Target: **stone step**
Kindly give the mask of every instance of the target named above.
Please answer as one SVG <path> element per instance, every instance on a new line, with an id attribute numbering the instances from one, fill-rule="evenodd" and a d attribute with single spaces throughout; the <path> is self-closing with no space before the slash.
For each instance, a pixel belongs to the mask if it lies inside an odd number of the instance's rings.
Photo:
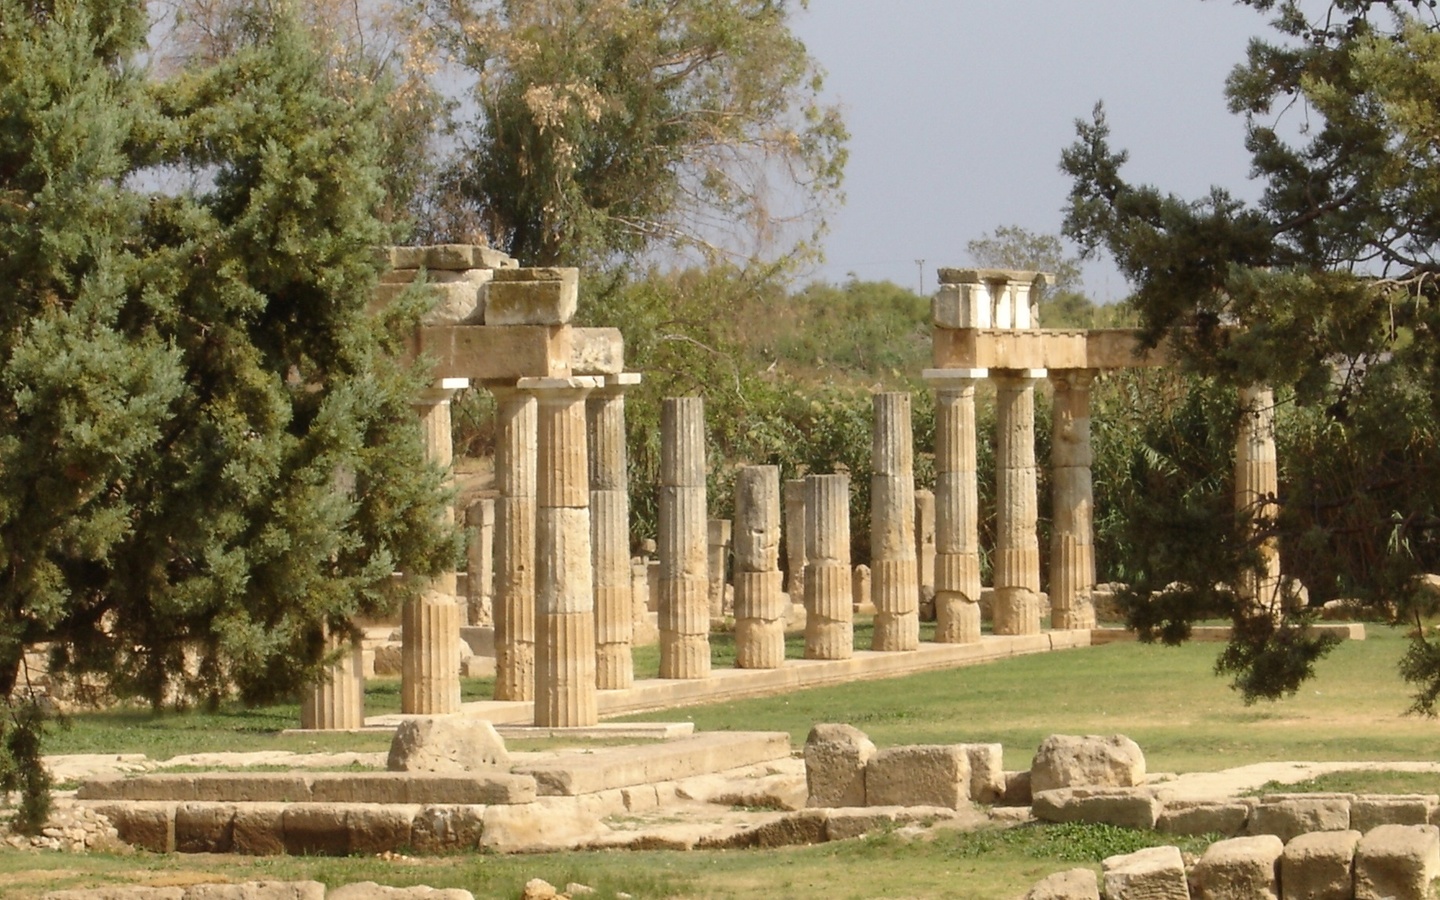
<path id="1" fill-rule="evenodd" d="M 788 732 L 714 732 L 652 745 L 623 747 L 567 756 L 538 764 L 515 766 L 514 772 L 534 777 L 541 796 L 573 796 L 638 785 L 674 780 L 787 758 L 791 753 Z"/>
<path id="2" fill-rule="evenodd" d="M 304 773 L 266 772 L 218 772 L 177 774 L 167 773 L 131 777 L 111 776 L 88 779 L 77 788 L 76 799 L 95 800 L 318 803 L 449 804 L 518 804 L 532 802 L 537 796 L 536 780 L 530 776 L 501 772 L 453 774 L 410 772 L 326 772 Z"/>

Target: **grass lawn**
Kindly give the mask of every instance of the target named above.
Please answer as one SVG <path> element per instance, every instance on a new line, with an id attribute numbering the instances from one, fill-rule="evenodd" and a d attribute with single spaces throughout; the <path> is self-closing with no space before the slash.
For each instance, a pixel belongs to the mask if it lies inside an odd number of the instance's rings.
<path id="1" fill-rule="evenodd" d="M 701 730 L 756 729 L 789 731 L 798 747 L 814 722 L 849 722 L 865 730 L 880 746 L 927 742 L 987 741 L 1005 744 L 1007 768 L 1025 768 L 1036 745 L 1047 733 L 1125 733 L 1141 744 L 1152 771 L 1210 770 L 1254 762 L 1286 760 L 1433 760 L 1440 722 L 1402 715 L 1410 701 L 1394 667 L 1405 647 L 1403 632 L 1371 626 L 1369 641 L 1344 643 L 1319 666 L 1319 675 L 1290 700 L 1248 707 L 1211 671 L 1218 644 L 1194 644 L 1179 648 L 1122 644 L 1024 657 L 944 672 L 813 689 L 776 697 L 672 709 L 631 720 L 693 720 Z M 1090 826 L 1050 826 L 964 835 L 940 829 L 919 841 L 888 833 L 857 841 L 769 852 L 629 852 L 502 857 L 479 854 L 418 860 L 275 858 L 135 854 L 72 856 L 0 850 L 0 896 L 29 900 L 58 887 L 139 881 L 180 884 L 209 879 L 314 878 L 333 884 L 355 881 L 464 887 L 479 897 L 516 897 L 527 878 L 540 877 L 560 886 L 574 880 L 599 888 L 599 896 L 753 898 L 965 897 L 980 900 L 1017 897 L 1042 876 L 1150 842 L 1174 839 Z M 261 710 L 155 717 L 141 710 L 75 717 L 73 726 L 50 737 L 49 752 L 144 752 L 155 758 L 216 749 L 384 749 L 385 736 L 280 736 L 299 719 L 297 706 Z M 1318 780 L 1316 788 L 1440 792 L 1440 777 L 1371 773 L 1365 781 Z M 398 707 L 394 680 L 372 684 L 366 698 L 371 713 Z M 489 682 L 466 684 L 469 696 L 486 696 Z M 637 670 L 646 675 L 651 651 L 637 651 Z"/>

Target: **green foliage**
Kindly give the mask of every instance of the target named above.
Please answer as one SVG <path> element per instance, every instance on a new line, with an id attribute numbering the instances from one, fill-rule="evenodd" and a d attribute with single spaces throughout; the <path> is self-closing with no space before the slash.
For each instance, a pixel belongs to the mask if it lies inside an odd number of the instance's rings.
<path id="1" fill-rule="evenodd" d="M 36 835 L 40 833 L 47 822 L 52 804 L 50 794 L 53 780 L 42 759 L 41 746 L 46 729 L 45 715 L 34 698 L 17 698 L 7 700 L 9 722 L 0 718 L 0 795 L 18 791 L 21 802 L 10 824 L 20 833 Z"/>
<path id="2" fill-rule="evenodd" d="M 1033 824 L 1004 829 L 984 829 L 956 835 L 954 844 L 947 849 L 947 854 L 961 858 L 974 858 L 1006 849 L 1019 852 L 1031 858 L 1083 864 L 1096 864 L 1110 856 L 1132 853 L 1150 847 L 1179 845 L 1183 851 L 1201 853 L 1217 836 L 1213 835 L 1192 837 L 1168 835 L 1104 824 L 1075 822 L 1058 824 Z"/>

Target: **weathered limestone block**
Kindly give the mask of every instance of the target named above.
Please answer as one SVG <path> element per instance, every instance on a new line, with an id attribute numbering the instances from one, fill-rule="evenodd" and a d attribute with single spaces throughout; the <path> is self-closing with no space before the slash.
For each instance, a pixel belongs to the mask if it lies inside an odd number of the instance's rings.
<path id="1" fill-rule="evenodd" d="M 707 601 L 709 613 L 712 619 L 723 617 L 726 612 L 725 605 L 726 571 L 732 536 L 732 520 L 710 519 L 707 522 Z"/>
<path id="2" fill-rule="evenodd" d="M 1006 779 L 1003 767 L 1003 746 L 997 742 L 987 744 L 960 744 L 967 752 L 971 774 L 970 787 L 970 798 L 979 803 L 992 804 L 1004 798 L 1006 791 Z"/>
<path id="3" fill-rule="evenodd" d="M 376 307 L 387 306 L 409 290 L 421 293 L 430 304 L 420 318 L 420 323 L 427 326 L 446 325 L 478 325 L 484 322 L 486 291 L 482 279 L 444 278 L 439 272 L 429 274 L 425 284 L 403 283 L 381 283 L 375 287 L 374 302 Z"/>
<path id="4" fill-rule="evenodd" d="M 471 891 L 457 888 L 439 889 L 426 886 L 398 887 L 380 885 L 374 882 L 366 881 L 336 887 L 327 894 L 325 900 L 475 900 Z"/>
<path id="5" fill-rule="evenodd" d="M 806 483 L 804 479 L 793 479 L 784 482 L 782 489 L 783 515 L 783 537 L 785 545 L 786 577 L 785 592 L 796 602 L 802 602 L 805 596 L 804 575 L 808 560 L 806 556 Z"/>
<path id="6" fill-rule="evenodd" d="M 516 268 L 497 270 L 488 290 L 485 323 L 489 325 L 567 325 L 572 322 L 578 305 L 578 268 Z"/>
<path id="7" fill-rule="evenodd" d="M 808 796 L 807 805 L 811 807 L 857 807 L 866 805 L 866 767 L 877 751 L 875 746 L 863 732 L 847 724 L 822 724 L 814 725 L 808 736 L 804 750 Z"/>
<path id="8" fill-rule="evenodd" d="M 1087 868 L 1077 868 L 1053 874 L 1032 886 L 1025 896 L 1025 900 L 1101 900 L 1098 879 L 1094 871 Z"/>
<path id="9" fill-rule="evenodd" d="M 867 763 L 865 777 L 866 804 L 880 806 L 936 806 L 959 810 L 968 805 L 970 777 L 968 753 L 962 745 L 914 745 L 882 749 Z"/>
<path id="10" fill-rule="evenodd" d="M 1092 736 L 1051 735 L 1043 740 L 1032 762 L 1031 771 L 1031 786 L 1034 793 L 1065 787 L 1129 787 L 1141 784 L 1145 781 L 1145 760 L 1139 745 L 1123 735 Z"/>
<path id="11" fill-rule="evenodd" d="M 622 332 L 616 328 L 573 328 L 571 334 L 572 341 L 571 370 L 574 375 L 618 375 L 624 371 L 624 353 Z"/>
<path id="12" fill-rule="evenodd" d="M 665 398 L 662 404 L 661 427 L 662 454 L 660 480 L 659 550 L 661 569 L 658 625 L 660 630 L 660 678 L 693 679 L 708 677 L 710 669 L 709 633 L 705 439 L 703 401 L 699 397 Z"/>
<path id="13" fill-rule="evenodd" d="M 392 740 L 386 767 L 391 771 L 456 772 L 508 769 L 510 758 L 503 741 L 489 721 L 465 718 L 427 717 L 407 720 L 398 726 Z"/>
<path id="14" fill-rule="evenodd" d="M 1296 836 L 1285 845 L 1280 862 L 1280 880 L 1283 900 L 1349 900 L 1353 897 L 1355 852 L 1362 834 L 1354 830 L 1338 831 L 1313 832 Z"/>
<path id="15" fill-rule="evenodd" d="M 373 855 L 396 851 L 409 846 L 412 838 L 414 816 L 419 812 L 420 806 L 412 804 L 359 804 L 348 809 L 346 813 L 346 824 L 349 853 L 357 855 Z"/>
<path id="16" fill-rule="evenodd" d="M 734 550 L 734 598 L 736 665 L 740 668 L 779 668 L 784 662 L 784 621 L 786 601 L 781 591 L 781 574 L 779 570 L 780 516 L 780 485 L 778 468 L 771 466 L 742 466 L 737 471 L 734 491 L 735 514 L 733 540 Z"/>
<path id="17" fill-rule="evenodd" d="M 205 802 L 180 803 L 175 810 L 175 835 L 176 851 L 184 853 L 229 853 L 233 847 L 233 825 L 235 813 L 235 804 Z"/>
<path id="18" fill-rule="evenodd" d="M 42 900 L 184 900 L 185 889 L 180 887 L 117 885 L 102 887 L 51 891 L 44 894 Z"/>
<path id="19" fill-rule="evenodd" d="M 1228 801 L 1165 801 L 1154 828 L 1161 833 L 1192 836 L 1197 836 L 1216 833 L 1228 836 L 1244 835 L 1254 803 L 1242 800 Z"/>
<path id="20" fill-rule="evenodd" d="M 1102 879 L 1103 895 L 1109 900 L 1191 900 L 1182 857 L 1178 848 L 1170 846 L 1143 849 L 1133 853 L 1109 857 L 1102 861 Z"/>
<path id="21" fill-rule="evenodd" d="M 847 474 L 810 475 L 806 479 L 806 545 L 805 606 L 807 615 L 805 629 L 805 658 L 810 659 L 847 659 L 853 656 L 853 608 L 852 604 L 853 574 L 850 566 L 849 481 Z"/>
<path id="22" fill-rule="evenodd" d="M 870 567 L 864 564 L 855 565 L 852 571 L 852 608 L 857 613 L 875 613 L 875 607 L 871 601 L 873 586 L 872 571 Z"/>
<path id="23" fill-rule="evenodd" d="M 1433 895 L 1430 888 L 1431 883 L 1440 873 L 1440 829 L 1429 825 L 1382 825 L 1365 834 L 1357 844 L 1354 866 L 1355 900 L 1429 900 Z"/>
<path id="24" fill-rule="evenodd" d="M 327 803 L 301 803 L 288 805 L 282 813 L 282 831 L 286 853 L 293 855 L 345 856 L 351 852 L 347 824 L 347 805 Z"/>
<path id="25" fill-rule="evenodd" d="M 917 488 L 915 492 L 915 535 L 920 614 L 923 621 L 934 621 L 934 614 L 936 546 L 936 502 L 934 492 Z"/>
<path id="26" fill-rule="evenodd" d="M 198 884 L 187 887 L 184 894 L 185 900 L 325 900 L 326 894 L 324 884 L 314 881 L 253 881 L 233 884 Z"/>
<path id="27" fill-rule="evenodd" d="M 1349 809 L 1350 801 L 1348 796 L 1293 795 L 1286 797 L 1265 796 L 1251 813 L 1248 828 L 1249 834 L 1273 834 L 1288 842 L 1298 835 L 1314 831 L 1341 831 L 1350 829 Z"/>
<path id="28" fill-rule="evenodd" d="M 873 395 L 872 474 L 870 481 L 871 519 L 870 539 L 872 583 L 871 597 L 876 609 L 872 649 L 886 651 L 906 651 L 918 648 L 918 584 L 915 531 L 915 497 L 910 394 L 897 391 Z"/>
<path id="29" fill-rule="evenodd" d="M 233 852 L 248 855 L 279 855 L 285 851 L 283 827 L 283 816 L 287 803 L 243 803 L 236 806 L 232 827 L 232 842 Z"/>
<path id="30" fill-rule="evenodd" d="M 574 798 L 557 797 L 521 806 L 489 806 L 484 813 L 482 848 L 499 852 L 539 852 L 567 849 L 583 844 L 605 830 L 598 816 L 585 810 Z"/>
<path id="31" fill-rule="evenodd" d="M 1075 787 L 1035 792 L 1032 796 L 1032 811 L 1036 818 L 1056 823 L 1077 822 L 1111 825 L 1142 830 L 1154 830 L 1161 805 L 1149 790 L 1141 788 L 1093 788 Z"/>
<path id="32" fill-rule="evenodd" d="M 1440 801 L 1437 795 L 1362 795 L 1355 797 L 1350 806 L 1350 828 L 1365 834 L 1374 828 L 1384 824 L 1413 825 L 1432 824 L 1431 819 Z"/>
<path id="33" fill-rule="evenodd" d="M 140 849 L 158 853 L 173 853 L 176 848 L 175 820 L 176 804 L 171 802 L 126 800 L 96 805 L 96 812 L 106 817 L 116 829 L 119 840 Z"/>
<path id="34" fill-rule="evenodd" d="M 1212 844 L 1204 853 L 1192 870 L 1192 881 L 1195 887 L 1194 900 L 1280 900 L 1278 869 L 1284 844 L 1273 834 L 1226 839 Z"/>
<path id="35" fill-rule="evenodd" d="M 486 807 L 482 805 L 438 804 L 422 807 L 413 818 L 410 846 L 423 853 L 443 853 L 479 850 L 483 830 L 483 818 Z"/>

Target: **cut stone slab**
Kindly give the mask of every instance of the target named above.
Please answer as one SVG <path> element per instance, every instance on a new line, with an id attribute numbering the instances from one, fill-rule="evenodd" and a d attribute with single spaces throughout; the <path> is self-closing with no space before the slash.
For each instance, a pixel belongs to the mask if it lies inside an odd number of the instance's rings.
<path id="1" fill-rule="evenodd" d="M 983 804 L 992 804 L 1004 799 L 1006 794 L 1006 775 L 1003 768 L 1003 747 L 1000 743 L 977 744 L 962 744 L 968 755 L 971 775 L 970 788 L 970 799 Z"/>
<path id="2" fill-rule="evenodd" d="M 50 891 L 43 895 L 43 900 L 183 900 L 186 889 L 179 887 L 120 886 L 107 886 L 97 888 L 73 889 Z"/>
<path id="3" fill-rule="evenodd" d="M 1440 872 L 1440 829 L 1430 825 L 1382 825 L 1365 834 L 1357 844 L 1355 859 L 1355 900 L 1431 900 L 1430 884 Z"/>
<path id="4" fill-rule="evenodd" d="M 1362 834 L 1354 830 L 1317 832 L 1299 835 L 1286 844 L 1280 862 L 1282 897 L 1286 900 L 1351 900 L 1354 894 L 1354 860 L 1356 848 Z"/>
<path id="5" fill-rule="evenodd" d="M 1350 795 L 1286 795 L 1278 797 L 1272 795 L 1264 797 L 1251 813 L 1247 829 L 1250 834 L 1272 834 L 1287 842 L 1301 834 L 1317 831 L 1344 831 L 1350 828 Z"/>
<path id="6" fill-rule="evenodd" d="M 1036 883 L 1025 896 L 1025 900 L 1100 900 L 1098 880 L 1094 870 L 1086 868 L 1077 868 L 1053 874 Z"/>
<path id="7" fill-rule="evenodd" d="M 862 731 L 846 724 L 821 723 L 814 726 L 808 735 L 804 750 L 808 797 L 807 805 L 811 807 L 858 807 L 866 805 L 865 771 L 867 765 L 877 752 L 876 747 Z"/>
<path id="8" fill-rule="evenodd" d="M 439 889 L 426 886 L 400 887 L 386 886 L 367 881 L 337 887 L 328 892 L 325 900 L 476 900 L 470 891 L 456 888 Z"/>
<path id="9" fill-rule="evenodd" d="M 866 804 L 877 806 L 937 806 L 953 810 L 968 806 L 970 781 L 969 755 L 963 745 L 913 745 L 882 749 L 869 761 L 865 771 Z"/>
<path id="10" fill-rule="evenodd" d="M 485 809 L 481 847 L 497 852 L 543 852 L 569 849 L 596 841 L 610 830 L 601 823 L 599 817 L 587 812 L 570 798 L 546 798 L 540 802 L 518 806 L 492 806 Z"/>
<path id="11" fill-rule="evenodd" d="M 1032 811 L 1037 819 L 1058 823 L 1081 822 L 1147 830 L 1155 829 L 1161 803 L 1145 788 L 1063 788 L 1038 793 L 1033 798 Z"/>
<path id="12" fill-rule="evenodd" d="M 280 881 L 254 881 L 234 884 L 195 884 L 185 889 L 184 900 L 326 900 L 325 886 L 321 883 L 313 881 L 290 882 Z"/>
<path id="13" fill-rule="evenodd" d="M 647 746 L 614 748 L 514 768 L 515 774 L 533 777 L 541 796 L 570 796 L 677 779 L 788 758 L 790 754 L 789 735 L 784 732 L 714 732 Z"/>
<path id="14" fill-rule="evenodd" d="M 1359 795 L 1350 804 L 1350 827 L 1362 833 L 1367 833 L 1374 828 L 1384 824 L 1417 825 L 1430 824 L 1440 800 L 1436 795 Z"/>
<path id="15" fill-rule="evenodd" d="M 1227 836 L 1236 836 L 1245 833 L 1249 817 L 1254 804 L 1245 800 L 1228 801 L 1165 801 L 1159 813 L 1155 827 L 1157 831 L 1167 834 L 1198 836 L 1216 833 Z"/>
<path id="16" fill-rule="evenodd" d="M 1233 838 L 1212 843 L 1194 866 L 1191 875 L 1195 891 L 1192 900 L 1279 900 L 1278 864 L 1285 845 L 1274 834 Z"/>
<path id="17" fill-rule="evenodd" d="M 574 318 L 578 303 L 578 268 L 517 268 L 496 270 L 494 280 L 490 283 L 485 312 L 485 325 L 569 325 Z"/>
<path id="18" fill-rule="evenodd" d="M 438 853 L 472 851 L 480 849 L 486 807 L 478 805 L 431 805 L 421 808 L 412 821 L 411 846 L 421 853 Z"/>
<path id="19" fill-rule="evenodd" d="M 1139 746 L 1132 740 L 1122 735 L 1102 736 L 1050 735 L 1042 741 L 1032 762 L 1031 770 L 1031 788 L 1034 793 L 1066 787 L 1131 787 L 1144 783 L 1146 770 L 1144 757 Z"/>
<path id="20" fill-rule="evenodd" d="M 386 767 L 389 771 L 453 773 L 509 769 L 510 756 L 501 737 L 489 721 L 468 718 L 434 716 L 409 719 L 398 727 L 393 737 Z"/>
<path id="21" fill-rule="evenodd" d="M 320 803 L 491 804 L 509 805 L 533 802 L 538 795 L 535 779 L 525 775 L 499 772 L 454 774 L 398 772 L 367 772 L 363 773 L 317 773 L 311 776 L 312 801 Z"/>
<path id="22" fill-rule="evenodd" d="M 1172 846 L 1164 846 L 1144 849 L 1133 853 L 1109 857 L 1102 861 L 1102 875 L 1103 895 L 1110 900 L 1191 900 L 1180 849 Z"/>

